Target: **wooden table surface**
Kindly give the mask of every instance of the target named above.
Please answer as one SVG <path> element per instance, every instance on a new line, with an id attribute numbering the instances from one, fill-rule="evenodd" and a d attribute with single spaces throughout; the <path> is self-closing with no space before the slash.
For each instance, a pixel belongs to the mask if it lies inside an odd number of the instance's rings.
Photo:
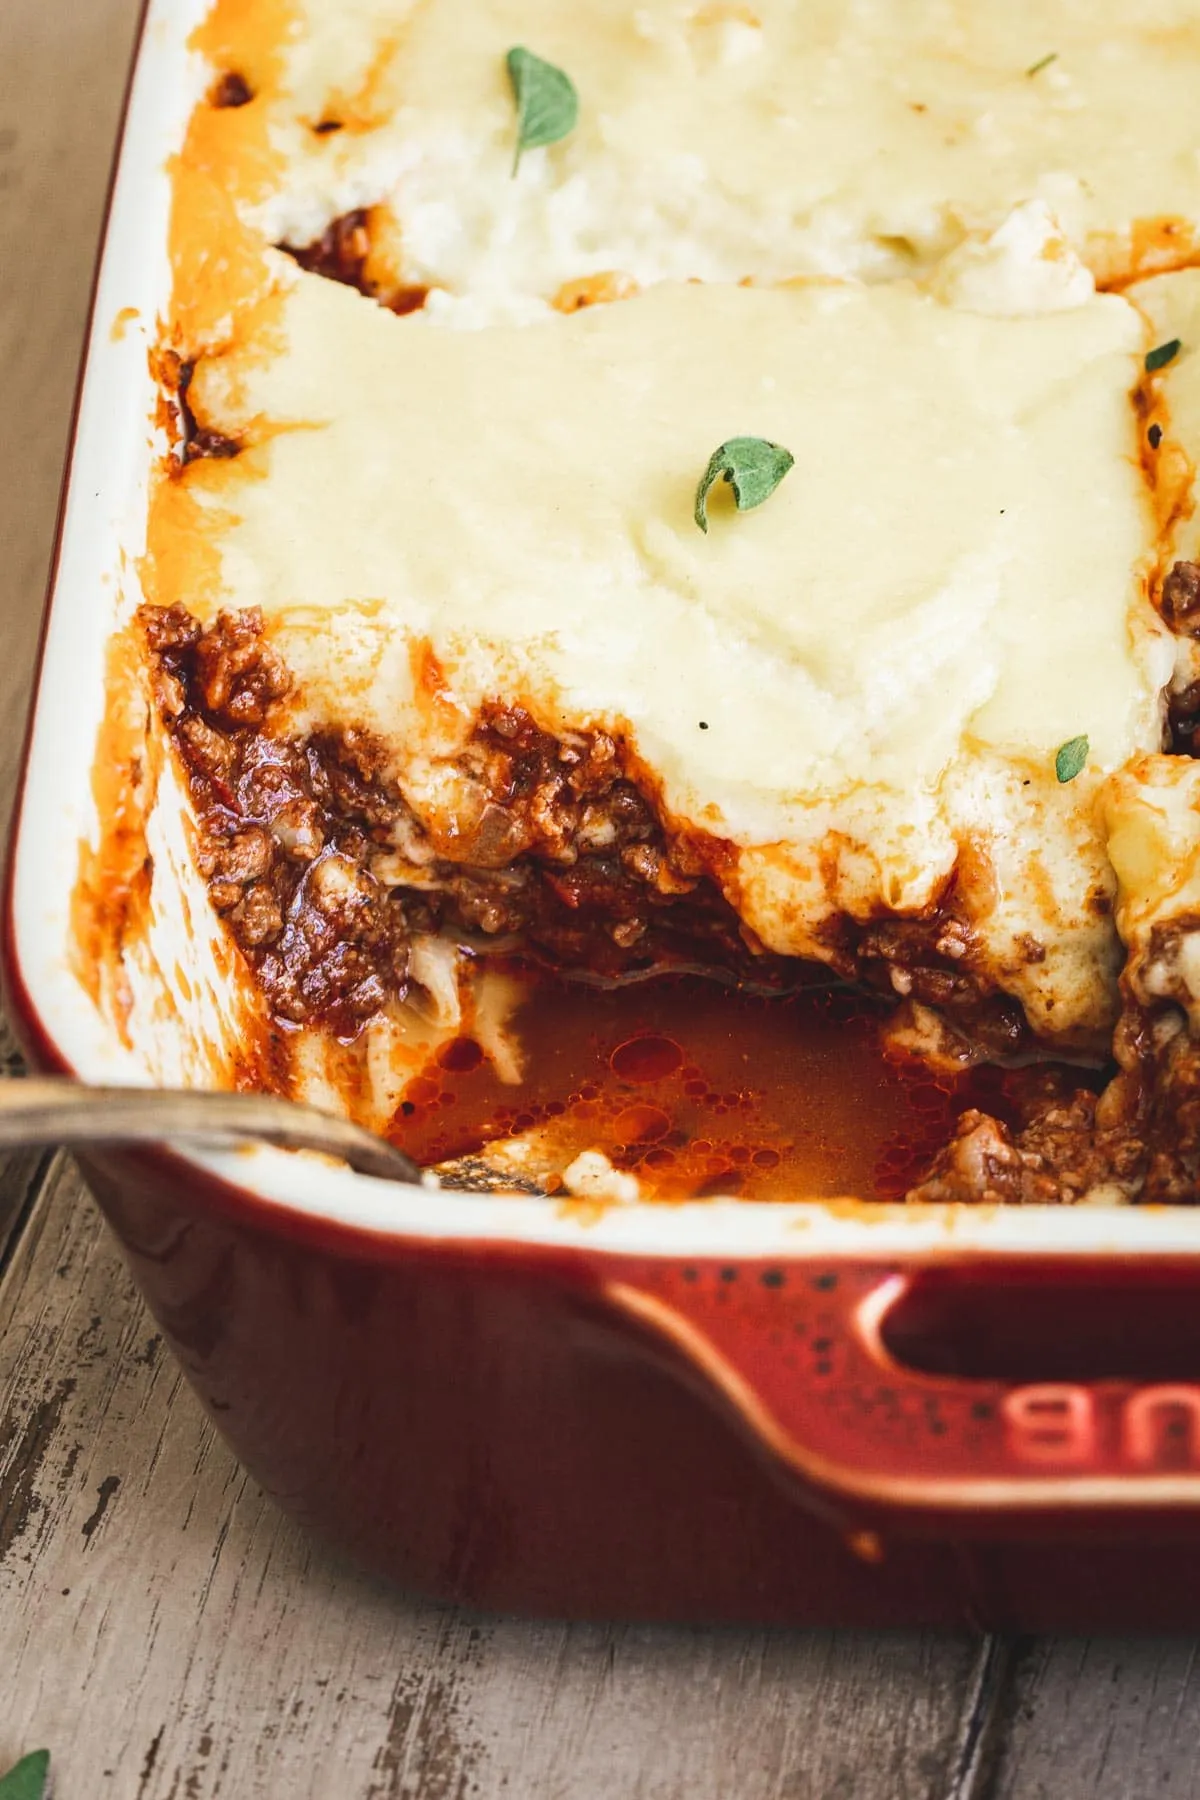
<path id="1" fill-rule="evenodd" d="M 68 1159 L 18 1155 L 0 1166 L 0 1770 L 34 1746 L 53 1750 L 57 1800 L 500 1800 L 1018 1800 L 1200 1798 L 1200 1678 L 1194 1643 L 1164 1640 L 991 1642 L 951 1636 L 696 1631 L 526 1623 L 471 1617 L 396 1596 L 311 1548 L 239 1470 L 180 1381 Z M 94 248 L 138 0 L 0 0 L 0 822 L 11 798 Z M 16 1067 L 5 1041 L 2 1073 Z"/>

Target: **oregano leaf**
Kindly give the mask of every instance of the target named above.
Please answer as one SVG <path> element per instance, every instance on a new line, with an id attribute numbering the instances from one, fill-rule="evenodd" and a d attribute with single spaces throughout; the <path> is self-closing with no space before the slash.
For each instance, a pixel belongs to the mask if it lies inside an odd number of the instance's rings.
<path id="1" fill-rule="evenodd" d="M 517 111 L 517 138 L 512 171 L 515 177 L 523 151 L 553 144 L 565 138 L 575 127 L 578 117 L 578 97 L 575 87 L 566 73 L 520 45 L 508 50 L 506 64 Z"/>
<path id="2" fill-rule="evenodd" d="M 707 504 L 710 491 L 718 479 L 724 478 L 732 488 L 738 511 L 747 511 L 759 506 L 769 498 L 794 464 L 794 457 L 786 448 L 758 437 L 738 437 L 725 441 L 711 456 L 696 490 L 694 506 L 695 522 L 704 533 L 708 530 Z"/>
<path id="3" fill-rule="evenodd" d="M 45 1800 L 50 1757 L 49 1752 L 43 1749 L 29 1753 L 0 1779 L 0 1800 Z"/>
<path id="4" fill-rule="evenodd" d="M 1055 772 L 1059 784 L 1065 784 L 1075 779 L 1082 771 L 1087 761 L 1090 746 L 1087 735 L 1080 735 L 1067 741 L 1058 749 L 1055 760 Z"/>
<path id="5" fill-rule="evenodd" d="M 1174 338 L 1161 344 L 1147 353 L 1144 359 L 1144 366 L 1147 373 L 1153 373 L 1165 367 L 1174 360 L 1181 348 L 1181 340 Z"/>

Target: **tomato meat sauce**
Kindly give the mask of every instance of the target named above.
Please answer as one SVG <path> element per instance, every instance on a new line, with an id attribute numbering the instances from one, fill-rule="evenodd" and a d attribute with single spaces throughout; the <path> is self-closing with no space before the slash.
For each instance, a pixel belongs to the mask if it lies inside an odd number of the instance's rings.
<path id="1" fill-rule="evenodd" d="M 536 1129 L 564 1164 L 584 1150 L 601 1150 L 617 1168 L 635 1173 L 646 1198 L 668 1200 L 727 1194 L 753 1200 L 838 1197 L 900 1199 L 929 1166 L 965 1108 L 983 1106 L 1003 1112 L 1005 1076 L 995 1068 L 979 1068 L 963 1076 L 938 1076 L 922 1063 L 885 1054 L 879 1033 L 884 1010 L 867 995 L 825 985 L 779 997 L 752 996 L 688 975 L 604 990 L 525 971 L 525 996 L 512 1022 L 526 1071 L 519 1085 L 503 1084 L 475 1041 L 459 1037 L 443 1047 L 408 1088 L 390 1135 L 424 1166 L 483 1152 L 491 1142 Z"/>

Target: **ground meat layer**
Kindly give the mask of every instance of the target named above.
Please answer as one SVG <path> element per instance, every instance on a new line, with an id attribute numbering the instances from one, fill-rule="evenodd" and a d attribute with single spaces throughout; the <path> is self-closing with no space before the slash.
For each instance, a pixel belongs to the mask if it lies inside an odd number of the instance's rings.
<path id="1" fill-rule="evenodd" d="M 672 830 L 618 737 L 595 731 L 559 739 L 539 729 L 525 709 L 496 701 L 482 707 L 457 769 L 481 802 L 455 824 L 453 857 L 384 774 L 380 746 L 354 728 L 300 738 L 283 728 L 294 678 L 266 639 L 258 613 L 222 614 L 206 629 L 182 607 L 142 609 L 157 704 L 185 763 L 199 827 L 198 856 L 211 898 L 254 972 L 275 1017 L 352 1037 L 381 1006 L 407 994 L 413 938 L 439 930 L 473 946 L 518 946 L 559 969 L 614 980 L 685 966 L 765 989 L 782 989 L 830 972 L 766 952 L 724 897 L 718 877 L 735 851 L 719 840 Z M 1192 1204 L 1200 1187 L 1200 1049 L 1170 1005 L 1151 1013 L 1130 1003 L 1113 1044 L 1119 1072 L 1100 1092 L 1076 1071 L 1042 1066 L 1011 1082 L 1012 1108 L 1006 1119 L 970 1110 L 911 1198 L 933 1202 L 1071 1203 L 1091 1197 Z M 1000 1055 L 1030 1047 L 1016 1004 L 989 990 L 966 923 L 954 915 L 951 893 L 936 915 L 917 920 L 839 921 L 828 948 L 835 969 L 868 987 L 930 1007 L 968 1042 Z"/>
<path id="2" fill-rule="evenodd" d="M 299 739 L 270 730 L 270 716 L 291 689 L 291 676 L 265 640 L 257 614 L 223 615 L 206 631 L 183 608 L 147 609 L 141 615 L 154 661 L 157 703 L 183 755 L 200 824 L 200 860 L 212 900 L 252 966 L 275 1014 L 291 1022 L 321 1023 L 346 1036 L 408 985 L 409 945 L 415 935 L 444 929 L 471 943 L 492 944 L 517 938 L 558 967 L 616 979 L 660 967 L 706 967 L 766 987 L 783 987 L 795 979 L 795 964 L 764 952 L 744 931 L 710 872 L 724 847 L 667 835 L 652 803 L 628 777 L 621 745 L 600 731 L 561 742 L 540 731 L 523 709 L 497 703 L 484 707 L 462 761 L 474 784 L 489 796 L 472 821 L 461 821 L 454 862 L 442 855 L 397 788 L 381 776 L 379 746 L 354 729 Z"/>
<path id="3" fill-rule="evenodd" d="M 1012 1124 L 972 1108 L 960 1116 L 954 1137 L 938 1155 L 928 1175 L 907 1198 L 936 1203 L 970 1202 L 1000 1204 L 1075 1203 L 1102 1188 L 1113 1188 L 1112 1198 L 1136 1198 L 1145 1173 L 1146 1147 L 1135 1115 L 1106 1121 L 1106 1097 L 1069 1082 L 1059 1070 L 1043 1072 L 1019 1097 L 1017 1121 Z"/>
<path id="4" fill-rule="evenodd" d="M 907 1197 L 928 1202 L 1071 1203 L 1087 1200 L 1190 1206 L 1200 1200 L 1200 1045 L 1190 1035 L 1180 1011 L 1167 1005 L 1151 1013 L 1130 1003 L 1113 1040 L 1119 1071 L 1098 1095 L 1059 1068 L 1034 1071 L 1012 1087 L 1016 1113 L 1011 1123 L 974 1110 L 961 1114 L 954 1138 L 939 1154 L 925 1180 Z"/>
<path id="5" fill-rule="evenodd" d="M 354 728 L 299 739 L 281 723 L 293 678 L 270 646 L 257 613 L 222 614 L 206 629 L 182 607 L 142 609 L 159 708 L 183 756 L 200 827 L 200 860 L 212 900 L 247 958 L 276 1016 L 293 1023 L 318 1023 L 350 1036 L 389 999 L 404 996 L 409 979 L 409 947 L 416 934 L 443 930 L 472 944 L 518 943 L 558 969 L 614 980 L 685 966 L 765 989 L 784 989 L 830 971 L 766 952 L 724 896 L 719 878 L 736 853 L 720 839 L 670 828 L 621 740 L 600 730 L 558 739 L 539 729 L 525 709 L 495 701 L 482 707 L 459 767 L 481 804 L 438 845 L 395 785 L 383 777 L 380 746 Z M 1016 1004 L 988 988 L 966 925 L 947 906 L 931 919 L 840 922 L 829 942 L 833 970 L 893 997 L 898 993 L 940 1008 L 964 1036 L 1000 1055 L 1021 1047 L 1027 1032 Z"/>

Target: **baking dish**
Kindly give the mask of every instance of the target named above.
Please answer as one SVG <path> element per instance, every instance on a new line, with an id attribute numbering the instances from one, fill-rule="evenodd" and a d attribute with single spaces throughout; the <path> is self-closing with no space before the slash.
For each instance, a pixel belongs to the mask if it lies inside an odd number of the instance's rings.
<path id="1" fill-rule="evenodd" d="M 1200 1603 L 1200 1561 L 1190 1551 L 1200 1512 L 1200 1349 L 1189 1326 L 1200 1223 L 1189 1209 L 902 1209 L 857 1204 L 714 1202 L 588 1210 L 525 1197 L 401 1191 L 325 1164 L 266 1149 L 208 1156 L 91 1154 L 83 1166 L 156 1316 L 213 1419 L 250 1470 L 287 1509 L 376 1568 L 426 1591 L 479 1604 L 572 1614 L 817 1623 L 965 1622 L 1027 1628 L 1193 1624 Z M 92 837 L 106 764 L 95 765 L 113 627 L 135 602 L 155 399 L 146 352 L 166 291 L 167 161 L 204 79 L 185 47 L 204 6 L 161 3 L 147 12 L 91 326 L 7 896 L 6 969 L 12 1017 L 34 1063 L 91 1081 L 203 1081 L 232 1030 L 225 965 L 189 855 L 183 795 L 165 765 L 149 835 L 152 956 L 130 993 L 126 1042 L 78 983 L 69 952 L 80 841 Z"/>

